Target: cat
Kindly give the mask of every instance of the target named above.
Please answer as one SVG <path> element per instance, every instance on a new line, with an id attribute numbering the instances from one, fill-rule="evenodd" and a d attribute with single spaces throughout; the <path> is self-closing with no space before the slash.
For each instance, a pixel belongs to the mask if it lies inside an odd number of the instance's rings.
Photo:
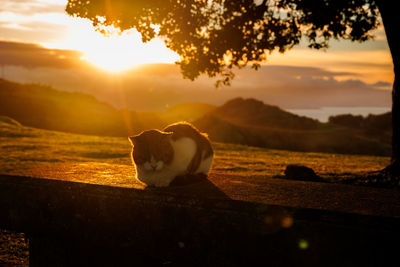
<path id="1" fill-rule="evenodd" d="M 163 187 L 169 186 L 172 181 L 178 176 L 195 175 L 207 175 L 211 167 L 214 155 L 212 147 L 207 135 L 201 132 L 191 124 L 186 122 L 179 122 L 166 127 L 161 131 L 155 129 L 142 132 L 138 135 L 129 137 L 132 147 L 131 159 L 136 169 L 136 175 L 137 179 L 150 186 Z"/>

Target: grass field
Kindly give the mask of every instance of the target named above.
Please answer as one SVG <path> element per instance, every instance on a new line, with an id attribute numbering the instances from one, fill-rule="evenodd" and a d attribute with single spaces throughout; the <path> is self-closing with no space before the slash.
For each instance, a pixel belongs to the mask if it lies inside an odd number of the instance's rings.
<path id="1" fill-rule="evenodd" d="M 11 173 L 16 174 L 22 170 L 45 167 L 49 165 L 84 162 L 98 162 L 115 164 L 130 165 L 130 144 L 127 138 L 90 136 L 43 130 L 23 126 L 13 120 L 0 116 L 0 173 Z M 310 167 L 319 175 L 329 181 L 335 181 L 347 178 L 352 175 L 381 169 L 389 163 L 390 158 L 386 157 L 319 153 L 310 153 L 275 150 L 238 145 L 218 143 L 212 143 L 216 154 L 213 165 L 212 172 L 242 175 L 260 175 L 268 177 L 282 176 L 286 166 L 290 164 L 298 164 Z"/>

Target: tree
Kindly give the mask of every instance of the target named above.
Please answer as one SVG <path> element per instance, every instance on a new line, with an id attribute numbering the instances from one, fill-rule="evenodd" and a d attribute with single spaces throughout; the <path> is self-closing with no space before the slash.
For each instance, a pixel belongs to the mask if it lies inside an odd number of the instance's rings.
<path id="1" fill-rule="evenodd" d="M 106 32 L 108 26 L 112 25 L 123 30 L 134 28 L 141 32 L 144 43 L 157 36 L 163 38 L 168 48 L 181 55 L 179 63 L 183 77 L 193 79 L 204 73 L 211 77 L 220 76 L 218 83 L 229 85 L 234 75 L 232 71 L 233 66 L 240 68 L 249 65 L 257 69 L 268 53 L 275 51 L 282 53 L 298 44 L 302 38 L 306 38 L 310 48 L 317 49 L 327 48 L 331 38 L 363 42 L 372 38 L 371 31 L 379 26 L 379 13 L 381 14 L 393 60 L 395 71 L 395 79 L 393 89 L 393 151 L 391 164 L 384 171 L 391 176 L 400 176 L 400 119 L 398 83 L 396 79 L 399 66 L 398 59 L 397 42 L 394 37 L 394 9 L 388 1 L 380 0 L 236 0 L 154 0 L 150 1 L 106 0 L 69 0 L 66 9 L 69 14 L 90 19 L 98 30 Z"/>

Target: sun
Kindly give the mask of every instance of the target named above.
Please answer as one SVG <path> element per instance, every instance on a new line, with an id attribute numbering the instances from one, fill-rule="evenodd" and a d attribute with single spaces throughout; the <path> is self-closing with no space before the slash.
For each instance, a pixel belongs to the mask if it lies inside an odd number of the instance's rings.
<path id="1" fill-rule="evenodd" d="M 156 63 L 174 63 L 179 59 L 178 55 L 167 49 L 162 41 L 158 39 L 153 40 L 147 43 L 142 43 L 140 34 L 133 30 L 132 30 L 121 33 L 116 33 L 109 36 L 105 36 L 101 34 L 92 39 L 88 40 L 84 47 L 81 48 L 84 55 L 82 59 L 93 64 L 94 65 L 110 72 L 120 72 L 143 64 Z"/>
<path id="2" fill-rule="evenodd" d="M 57 46 L 59 47 L 77 50 L 84 54 L 81 59 L 97 67 L 109 72 L 116 73 L 131 69 L 140 65 L 154 63 L 173 63 L 179 60 L 179 56 L 175 53 L 167 48 L 162 40 L 157 38 L 147 43 L 142 43 L 140 33 L 133 29 L 121 32 L 117 29 L 113 27 L 108 27 L 106 36 L 95 30 L 90 21 L 78 18 L 69 18 L 70 22 L 69 32 L 66 33 L 66 37 Z"/>

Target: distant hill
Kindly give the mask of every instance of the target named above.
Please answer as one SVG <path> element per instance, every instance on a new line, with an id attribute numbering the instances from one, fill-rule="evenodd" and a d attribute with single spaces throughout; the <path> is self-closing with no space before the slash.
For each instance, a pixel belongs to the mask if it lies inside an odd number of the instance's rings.
<path id="1" fill-rule="evenodd" d="M 318 121 L 310 118 L 300 116 L 287 112 L 276 106 L 268 105 L 256 99 L 250 99 L 236 98 L 227 102 L 223 105 L 214 110 L 213 115 L 230 122 L 244 126 L 260 126 L 274 128 L 303 129 L 315 129 L 322 125 Z"/>
<path id="2" fill-rule="evenodd" d="M 391 125 L 392 117 L 391 112 L 387 112 L 387 113 L 376 115 L 369 114 L 366 118 L 360 115 L 344 114 L 334 116 L 330 116 L 328 120 L 330 124 L 331 123 L 351 128 L 358 129 L 379 129 L 387 131 L 391 131 Z"/>
<path id="3" fill-rule="evenodd" d="M 18 127 L 23 126 L 19 122 L 9 117 L 5 116 L 0 116 L 0 122 L 1 126 L 6 126 L 4 125 Z"/>
<path id="4" fill-rule="evenodd" d="M 338 125 L 352 129 L 362 133 L 363 135 L 373 139 L 378 139 L 380 142 L 390 144 L 391 137 L 392 133 L 391 131 L 392 127 L 392 116 L 391 112 L 387 112 L 382 114 L 376 115 L 371 114 L 365 117 L 358 115 L 345 114 L 334 116 L 329 117 L 329 123 Z"/>
<path id="5" fill-rule="evenodd" d="M 95 97 L 81 93 L 74 93 L 57 90 L 48 86 L 33 84 L 21 84 L 0 79 L 0 116 L 7 116 L 25 125 L 39 128 L 66 132 L 104 136 L 126 136 L 136 134 L 144 130 L 154 128 L 160 129 L 173 122 L 184 120 L 192 122 L 203 131 L 208 133 L 213 141 L 289 150 L 340 153 L 381 155 L 390 155 L 391 150 L 388 115 L 367 117 L 363 125 L 367 122 L 368 127 L 356 127 L 352 124 L 348 125 L 340 119 L 329 123 L 322 123 L 316 120 L 286 112 L 278 107 L 265 104 L 259 100 L 238 98 L 230 100 L 220 107 L 199 103 L 192 103 L 175 106 L 164 112 L 137 112 L 129 110 L 119 110 L 106 103 L 98 101 Z"/>
<path id="6" fill-rule="evenodd" d="M 9 117 L 4 116 L 0 116 L 0 137 L 27 137 L 32 136 L 26 129 L 22 129 L 25 128 L 17 121 Z"/>
<path id="7" fill-rule="evenodd" d="M 161 118 L 168 124 L 178 121 L 185 121 L 192 122 L 198 119 L 215 109 L 216 107 L 212 105 L 203 103 L 186 103 L 184 104 L 180 104 L 173 107 L 164 112 L 159 113 Z"/>
<path id="8" fill-rule="evenodd" d="M 387 133 L 378 133 L 374 136 L 366 134 L 363 130 L 350 128 L 345 126 L 328 123 L 321 123 L 312 119 L 295 115 L 287 112 L 277 107 L 264 104 L 260 101 L 252 99 L 248 99 L 236 98 L 217 108 L 211 112 L 194 122 L 194 124 L 202 130 L 208 133 L 211 139 L 220 142 L 235 143 L 254 146 L 301 151 L 359 154 L 389 155 L 391 150 L 390 143 L 390 138 L 380 138 Z"/>
<path id="9" fill-rule="evenodd" d="M 168 124 L 174 122 L 181 120 L 193 121 L 216 107 L 207 104 L 195 103 L 181 105 L 171 108 L 165 112 L 137 112 L 129 110 L 118 110 L 109 104 L 98 101 L 95 97 L 81 93 L 61 91 L 47 86 L 36 84 L 21 84 L 0 79 L 0 115 L 7 116 L 15 119 L 25 125 L 45 129 L 76 133 L 109 136 L 126 136 L 138 133 L 143 130 L 154 128 L 162 128 Z"/>

